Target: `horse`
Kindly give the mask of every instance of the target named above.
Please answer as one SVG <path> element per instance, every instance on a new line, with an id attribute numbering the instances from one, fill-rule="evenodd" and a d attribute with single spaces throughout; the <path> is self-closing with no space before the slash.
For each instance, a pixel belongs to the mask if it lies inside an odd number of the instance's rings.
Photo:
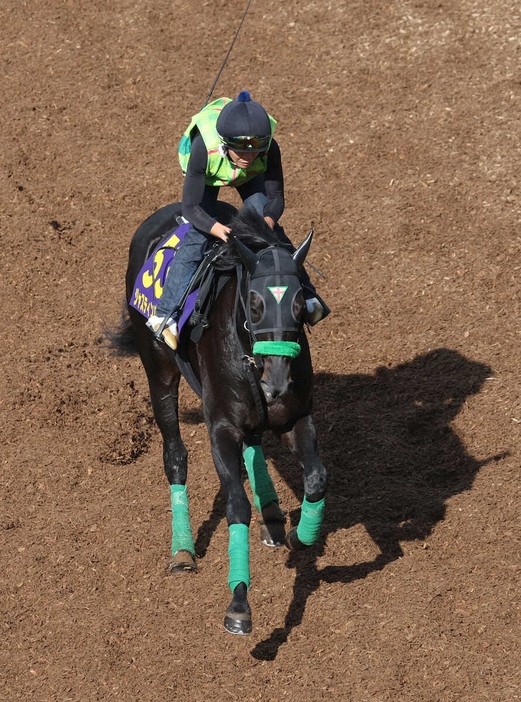
<path id="1" fill-rule="evenodd" d="M 165 237 L 176 228 L 180 212 L 179 202 L 159 209 L 140 225 L 131 241 L 126 279 L 126 302 L 120 327 L 111 336 L 112 347 L 122 354 L 138 353 L 146 373 L 154 416 L 162 436 L 164 469 L 170 486 L 172 510 L 171 572 L 198 572 L 190 520 L 187 481 L 187 451 L 180 434 L 178 411 L 178 390 L 183 364 L 188 364 L 196 377 L 215 467 L 224 492 L 229 533 L 229 563 L 228 584 L 233 596 L 224 616 L 224 629 L 233 634 L 249 634 L 252 630 L 252 617 L 247 595 L 250 584 L 249 535 L 252 508 L 242 481 L 243 464 L 252 488 L 254 506 L 261 516 L 261 539 L 266 545 L 304 551 L 317 542 L 324 514 L 327 473 L 318 453 L 316 431 L 312 415 L 313 372 L 305 324 L 305 302 L 299 276 L 311 243 L 313 231 L 296 250 L 288 251 L 260 215 L 244 208 L 238 211 L 221 202 L 221 217 L 231 217 L 231 234 L 213 264 L 224 283 L 208 316 L 208 323 L 199 339 L 190 339 L 190 328 L 181 334 L 179 347 L 175 353 L 146 326 L 146 318 L 130 304 L 134 284 L 145 261 Z M 262 433 L 268 429 L 285 442 L 303 469 L 303 498 L 298 525 L 285 532 L 285 515 L 268 472 L 261 445 Z"/>

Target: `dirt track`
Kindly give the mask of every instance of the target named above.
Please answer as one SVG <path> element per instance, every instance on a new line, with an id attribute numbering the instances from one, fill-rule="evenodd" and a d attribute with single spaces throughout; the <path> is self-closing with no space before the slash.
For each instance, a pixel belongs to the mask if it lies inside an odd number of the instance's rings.
<path id="1" fill-rule="evenodd" d="M 332 475 L 326 522 L 320 547 L 301 557 L 262 547 L 253 530 L 251 549 L 254 632 L 249 638 L 233 638 L 221 628 L 227 592 L 226 524 L 198 401 L 185 385 L 182 392 L 183 434 L 192 460 L 189 484 L 201 573 L 185 579 L 166 574 L 169 543 L 168 487 L 162 471 L 161 446 L 139 361 L 111 358 L 102 347 L 101 326 L 118 320 L 129 239 L 139 223 L 155 209 L 179 198 L 182 186 L 176 144 L 190 117 L 202 105 L 244 10 L 244 1 L 187 2 L 4 0 L 0 12 L 1 190 L 0 194 L 2 334 L 1 414 L 2 446 L 0 699 L 37 701 L 136 700 L 350 700 L 358 702 L 509 702 L 520 699 L 520 345 L 521 208 L 519 191 L 521 14 L 514 0 L 403 1 L 396 3 L 255 1 L 216 93 L 233 96 L 245 87 L 279 119 L 278 134 L 285 163 L 287 203 L 283 224 L 296 244 L 315 225 L 311 262 L 328 277 L 318 288 L 333 308 L 332 317 L 313 329 L 311 343 L 316 373 L 316 414 L 322 456 Z M 298 470 L 276 444 L 267 447 L 284 508 L 296 511 L 302 497 Z"/>

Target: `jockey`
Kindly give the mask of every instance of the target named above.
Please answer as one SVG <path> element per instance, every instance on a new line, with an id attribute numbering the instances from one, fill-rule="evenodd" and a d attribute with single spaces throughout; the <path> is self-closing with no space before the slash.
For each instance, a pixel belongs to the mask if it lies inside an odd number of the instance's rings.
<path id="1" fill-rule="evenodd" d="M 172 262 L 156 312 L 146 324 L 173 349 L 177 348 L 178 334 L 177 323 L 180 312 L 178 307 L 193 275 L 214 238 L 226 241 L 231 231 L 230 227 L 217 220 L 217 200 L 220 186 L 232 186 L 236 188 L 245 206 L 256 210 L 275 232 L 282 244 L 294 251 L 294 247 L 278 223 L 284 209 L 283 173 L 279 146 L 273 138 L 276 122 L 259 103 L 251 99 L 248 91 L 242 91 L 235 100 L 220 98 L 209 104 L 193 117 L 180 142 L 178 156 L 185 178 L 182 200 L 182 215 L 191 225 Z M 318 295 L 303 268 L 301 276 L 307 310 L 307 323 L 315 324 L 331 312 Z"/>

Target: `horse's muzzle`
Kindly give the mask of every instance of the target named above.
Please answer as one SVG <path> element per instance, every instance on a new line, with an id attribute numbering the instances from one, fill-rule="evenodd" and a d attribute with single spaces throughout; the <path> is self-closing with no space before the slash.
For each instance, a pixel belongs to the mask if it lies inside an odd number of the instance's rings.
<path id="1" fill-rule="evenodd" d="M 268 405 L 281 399 L 291 391 L 292 383 L 290 365 L 291 359 L 283 356 L 266 356 L 264 359 L 264 366 L 260 384 Z"/>

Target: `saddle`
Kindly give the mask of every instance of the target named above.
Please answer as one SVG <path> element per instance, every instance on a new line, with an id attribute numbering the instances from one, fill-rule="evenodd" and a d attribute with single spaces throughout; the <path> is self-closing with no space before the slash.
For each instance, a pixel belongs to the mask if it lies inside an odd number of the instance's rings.
<path id="1" fill-rule="evenodd" d="M 208 318 L 213 305 L 224 285 L 233 274 L 234 270 L 224 271 L 220 270 L 218 275 L 214 265 L 221 253 L 221 244 L 217 242 L 205 253 L 202 261 L 194 275 L 180 304 L 182 311 L 179 323 L 180 334 L 187 321 L 190 328 L 189 338 L 195 343 L 199 341 L 204 331 L 209 325 Z M 191 305 L 186 304 L 191 296 Z"/>

